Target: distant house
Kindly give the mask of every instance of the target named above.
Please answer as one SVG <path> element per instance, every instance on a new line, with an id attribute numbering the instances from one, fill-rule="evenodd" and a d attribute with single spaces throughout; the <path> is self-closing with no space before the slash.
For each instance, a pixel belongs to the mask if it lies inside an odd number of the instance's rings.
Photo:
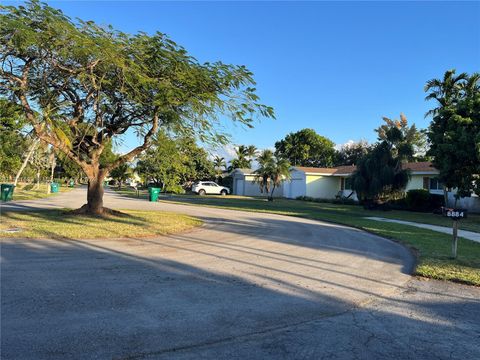
<path id="1" fill-rule="evenodd" d="M 256 175 L 252 169 L 234 169 L 230 174 L 233 180 L 232 188 L 233 194 L 245 196 L 265 196 L 268 194 L 261 193 L 259 184 L 256 181 Z M 283 184 L 276 188 L 273 195 L 280 197 L 284 196 L 284 186 L 288 184 L 288 182 L 284 182 Z"/>
<path id="2" fill-rule="evenodd" d="M 291 168 L 291 179 L 284 182 L 280 188 L 276 191 L 275 195 L 294 199 L 301 196 L 305 196 L 322 199 L 334 199 L 338 197 L 346 197 L 356 201 L 357 197 L 355 193 L 352 189 L 351 176 L 357 167 L 353 166 L 342 166 L 331 168 L 299 167 L 297 166 Z M 416 163 L 407 163 L 406 168 L 410 169 L 411 177 L 406 187 L 406 191 L 414 189 L 424 189 L 429 191 L 430 193 L 442 195 L 444 186 L 438 179 L 439 171 L 433 167 L 430 162 L 418 162 Z M 257 196 L 261 195 L 258 184 L 255 183 L 255 175 L 252 169 L 237 169 L 232 172 L 233 180 L 233 194 L 249 196 Z M 457 206 L 469 209 L 475 211 L 480 211 L 480 197 L 473 195 L 471 198 L 462 198 L 458 201 Z M 455 192 L 449 192 L 449 200 L 453 206 Z"/>
<path id="3" fill-rule="evenodd" d="M 291 170 L 291 180 L 284 183 L 284 197 L 289 198 L 296 198 L 300 196 L 306 196 L 314 198 L 329 199 L 334 199 L 338 195 L 349 196 L 356 200 L 356 196 L 351 189 L 350 177 L 356 166 L 339 166 L 341 167 L 329 168 L 299 167 L 293 167 Z"/>

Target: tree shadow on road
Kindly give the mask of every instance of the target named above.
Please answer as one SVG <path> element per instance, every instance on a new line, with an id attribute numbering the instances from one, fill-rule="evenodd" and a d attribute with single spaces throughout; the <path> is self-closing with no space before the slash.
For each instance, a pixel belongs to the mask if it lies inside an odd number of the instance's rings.
<path id="1" fill-rule="evenodd" d="M 280 254 L 264 249 L 214 243 L 209 254 L 190 243 L 189 252 L 182 244 L 193 239 L 167 238 L 152 244 L 149 239 L 83 241 L 74 239 L 5 241 L 2 245 L 1 281 L 2 299 L 1 314 L 2 358 L 62 359 L 69 358 L 113 358 L 117 359 L 175 357 L 197 358 L 202 354 L 207 358 L 298 358 L 302 354 L 307 358 L 319 358 L 332 351 L 345 357 L 382 358 L 443 358 L 447 347 L 468 358 L 478 350 L 478 324 L 480 309 L 478 298 L 452 299 L 448 302 L 420 301 L 413 303 L 393 300 L 389 307 L 358 309 L 359 303 L 340 297 L 341 292 L 331 292 L 334 284 L 310 274 L 313 270 L 287 276 L 289 265 L 265 269 L 263 256 L 299 261 L 295 254 Z M 227 257 L 238 250 L 245 251 L 242 256 L 250 257 L 248 265 Z M 312 265 L 337 270 L 332 264 L 322 264 L 319 259 L 304 260 Z M 388 297 L 373 293 L 363 299 L 388 301 Z M 307 284 L 298 280 L 301 276 L 312 277 Z M 398 309 L 411 304 L 416 305 L 411 309 Z M 243 266 L 242 271 L 235 271 L 236 266 Z M 417 309 L 421 316 L 412 315 Z"/>

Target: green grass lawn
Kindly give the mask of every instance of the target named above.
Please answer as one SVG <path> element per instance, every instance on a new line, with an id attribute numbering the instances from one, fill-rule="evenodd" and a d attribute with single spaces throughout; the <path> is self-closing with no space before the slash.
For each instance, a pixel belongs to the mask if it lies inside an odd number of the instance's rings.
<path id="1" fill-rule="evenodd" d="M 401 211 L 368 211 L 359 206 L 308 202 L 295 200 L 277 199 L 273 203 L 259 198 L 235 197 L 174 195 L 159 198 L 163 201 L 217 207 L 258 212 L 266 212 L 322 220 L 352 226 L 401 242 L 414 249 L 418 257 L 418 263 L 416 269 L 417 275 L 438 279 L 456 281 L 480 286 L 480 244 L 460 238 L 458 245 L 458 256 L 456 260 L 451 259 L 451 236 L 433 231 L 400 224 L 382 222 L 365 219 L 365 217 L 374 216 L 427 223 L 436 225 L 451 226 L 451 220 L 439 215 Z M 461 229 L 480 232 L 480 215 L 470 215 L 469 218 L 461 221 Z M 125 190 L 120 193 L 126 196 L 136 196 L 133 191 Z"/>
<path id="2" fill-rule="evenodd" d="M 26 200 L 30 200 L 39 199 L 58 194 L 59 193 L 52 193 L 48 194 L 47 190 L 50 184 L 41 183 L 38 190 L 36 184 L 31 184 L 19 183 L 14 190 L 13 197 L 13 201 Z M 68 191 L 72 189 L 63 184 L 59 187 L 59 192 L 64 192 Z"/>
<path id="3" fill-rule="evenodd" d="M 192 217 L 168 212 L 146 211 L 121 211 L 126 215 L 110 215 L 103 217 L 91 217 L 68 214 L 68 211 L 58 210 L 48 210 L 35 212 L 3 212 L 1 216 L 0 229 L 0 237 L 33 238 L 51 238 L 56 239 L 60 238 L 77 239 L 102 238 L 141 237 L 169 234 L 187 230 L 200 225 L 201 221 Z M 15 233 L 15 229 L 21 229 Z"/>

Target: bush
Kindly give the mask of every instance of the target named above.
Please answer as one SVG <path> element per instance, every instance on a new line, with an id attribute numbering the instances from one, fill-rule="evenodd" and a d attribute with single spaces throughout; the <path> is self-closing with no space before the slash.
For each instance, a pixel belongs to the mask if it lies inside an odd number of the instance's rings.
<path id="1" fill-rule="evenodd" d="M 296 197 L 296 200 L 307 201 L 311 202 L 315 201 L 315 198 L 307 196 L 300 196 Z"/>
<path id="2" fill-rule="evenodd" d="M 340 204 L 349 205 L 353 205 L 358 204 L 358 202 L 352 199 L 348 198 L 328 199 L 322 198 L 316 198 L 308 196 L 299 196 L 295 198 L 297 200 L 310 202 L 325 203 Z"/>
<path id="3" fill-rule="evenodd" d="M 420 189 L 416 189 L 414 190 L 409 190 L 405 199 L 405 202 L 409 210 L 413 211 L 426 212 L 431 212 L 438 208 L 442 206 L 443 202 L 443 195 L 430 194 L 428 190 Z"/>
<path id="4" fill-rule="evenodd" d="M 166 193 L 180 194 L 184 194 L 185 192 L 185 191 L 181 185 L 176 184 L 176 185 L 165 186 L 165 189 L 161 189 Z"/>

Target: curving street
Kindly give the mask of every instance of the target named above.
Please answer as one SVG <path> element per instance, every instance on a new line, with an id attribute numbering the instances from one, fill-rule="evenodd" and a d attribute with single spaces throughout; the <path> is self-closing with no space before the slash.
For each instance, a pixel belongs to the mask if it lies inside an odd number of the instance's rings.
<path id="1" fill-rule="evenodd" d="M 173 204 L 165 201 L 156 203 L 123 197 L 107 189 L 105 196 L 105 206 L 117 209 L 163 210 L 189 214 L 203 220 L 205 225 L 187 233 L 153 238 L 124 238 L 101 240 L 3 239 L 1 247 L 1 359 L 197 359 L 201 358 L 276 359 L 412 359 L 476 359 L 480 357 L 480 288 L 416 279 L 410 276 L 415 260 L 409 250 L 394 242 L 348 227 L 293 217 Z M 86 190 L 81 188 L 46 199 L 2 204 L 1 211 L 25 211 L 63 207 L 74 208 L 83 205 Z"/>

